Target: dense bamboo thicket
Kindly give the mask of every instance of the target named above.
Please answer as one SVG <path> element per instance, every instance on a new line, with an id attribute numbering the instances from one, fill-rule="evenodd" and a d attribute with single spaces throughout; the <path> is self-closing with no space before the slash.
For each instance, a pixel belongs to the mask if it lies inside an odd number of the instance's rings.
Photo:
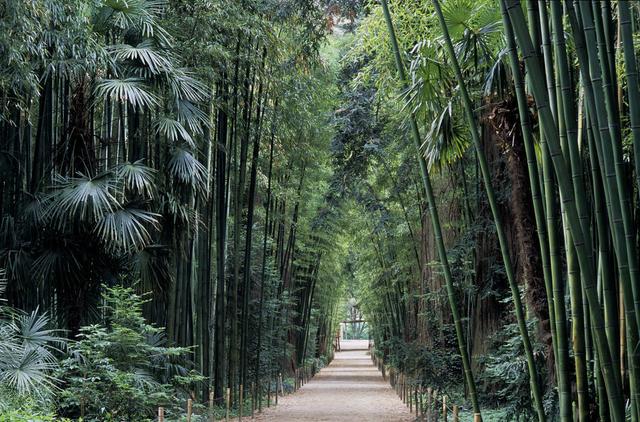
<path id="1" fill-rule="evenodd" d="M 0 2 L 0 419 L 66 418 L 77 420 L 150 420 L 161 405 L 170 421 L 181 419 L 188 398 L 196 415 L 205 419 L 265 405 L 275 387 L 292 388 L 300 368 L 320 368 L 332 358 L 339 324 L 348 337 L 372 340 L 378 362 L 416 387 L 433 387 L 462 404 L 463 420 L 640 421 L 640 204 L 640 2 L 621 0 L 241 0 L 33 0 Z"/>
<path id="2" fill-rule="evenodd" d="M 336 230 L 330 205 L 324 203 L 328 172 L 332 103 L 332 73 L 318 53 L 325 34 L 324 8 L 312 2 L 234 2 L 133 0 L 129 1 L 46 1 L 9 1 L 0 5 L 2 135 L 0 201 L 1 226 L 0 263 L 6 282 L 4 297 L 11 307 L 43 316 L 59 337 L 90 340 L 89 326 L 102 323 L 118 326 L 124 293 L 111 289 L 119 285 L 139 295 L 139 316 L 163 330 L 142 332 L 154 346 L 177 347 L 166 360 L 151 366 L 158 379 L 108 351 L 93 351 L 117 368 L 142 372 L 132 380 L 103 379 L 92 388 L 104 394 L 119 387 L 140 388 L 148 396 L 131 410 L 99 409 L 103 404 L 71 396 L 60 403 L 60 416 L 95 418 L 103 411 L 120 420 L 140 420 L 154 414 L 157 406 L 179 409 L 188 396 L 204 404 L 211 397 L 221 405 L 229 388 L 232 408 L 241 395 L 262 400 L 282 371 L 287 376 L 312 361 L 329 359 L 341 290 L 331 267 L 336 251 L 329 244 Z M 71 388 L 75 382 L 66 375 L 30 375 L 42 363 L 28 348 L 21 357 L 4 357 L 1 378 L 22 395 L 45 383 L 41 397 L 55 409 L 59 387 Z M 146 382 L 175 385 L 176 403 L 161 395 Z M 46 335 L 40 326 L 29 326 L 32 334 Z M 72 376 L 89 379 L 85 369 Z"/>
<path id="3" fill-rule="evenodd" d="M 370 141 L 366 169 L 374 200 L 379 207 L 366 206 L 379 224 L 364 223 L 380 241 L 370 255 L 361 244 L 357 259 L 365 292 L 382 287 L 391 297 L 363 293 L 362 308 L 378 322 L 371 328 L 382 358 L 419 384 L 455 391 L 461 380 L 472 411 L 486 418 L 554 420 L 638 420 L 637 371 L 638 338 L 637 311 L 638 231 L 636 223 L 638 190 L 635 148 L 637 144 L 637 51 L 638 3 L 622 1 L 528 1 L 480 2 L 436 0 L 418 3 L 387 1 L 371 7 L 357 30 L 350 60 L 356 69 L 351 84 L 376 92 L 380 139 Z M 460 366 L 456 383 L 438 382 L 452 370 L 452 363 Z M 449 362 L 441 350 L 458 350 L 457 362 Z M 421 209 L 417 217 L 407 212 L 409 200 Z M 402 178 L 409 165 L 413 168 L 410 186 Z M 394 136 L 406 140 L 406 147 L 391 143 Z"/>

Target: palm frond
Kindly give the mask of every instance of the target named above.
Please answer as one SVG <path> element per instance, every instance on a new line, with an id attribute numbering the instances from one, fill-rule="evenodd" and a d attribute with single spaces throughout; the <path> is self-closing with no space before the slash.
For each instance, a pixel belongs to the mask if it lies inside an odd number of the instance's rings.
<path id="1" fill-rule="evenodd" d="M 176 180 L 182 184 L 190 186 L 195 190 L 206 195 L 207 189 L 207 182 L 208 176 L 206 167 L 200 163 L 192 153 L 185 149 L 181 148 L 174 148 L 171 155 L 168 165 L 168 171 Z"/>
<path id="2" fill-rule="evenodd" d="M 166 8 L 167 2 L 163 0 L 104 0 L 103 5 L 98 14 L 97 19 L 98 23 L 103 26 L 112 26 L 120 29 L 124 31 L 135 29 L 139 30 L 141 35 L 148 37 L 158 36 L 157 33 L 160 27 L 156 21 L 156 17 L 160 16 Z M 162 39 L 167 34 L 163 32 L 160 36 Z"/>
<path id="3" fill-rule="evenodd" d="M 169 141 L 174 142 L 182 140 L 186 142 L 190 147 L 195 148 L 195 142 L 187 130 L 179 121 L 166 117 L 160 117 L 153 122 L 153 126 L 156 132 L 166 137 Z"/>
<path id="4" fill-rule="evenodd" d="M 452 112 L 454 112 L 451 100 L 441 111 L 432 122 L 422 147 L 429 166 L 447 164 L 451 163 L 463 156 L 464 153 L 471 143 L 463 134 L 465 130 L 457 124 Z"/>
<path id="5" fill-rule="evenodd" d="M 146 40 L 135 46 L 127 44 L 118 44 L 114 45 L 109 48 L 116 60 L 125 61 L 137 61 L 148 68 L 152 74 L 157 74 L 161 72 L 168 72 L 171 68 L 171 61 L 157 52 L 154 48 L 153 44 L 150 40 Z"/>
<path id="6" fill-rule="evenodd" d="M 141 108 L 145 107 L 150 108 L 158 105 L 159 101 L 153 93 L 149 92 L 147 86 L 142 78 L 127 78 L 125 79 L 104 79 L 98 82 L 95 91 L 97 98 L 101 100 L 108 98 L 112 100 L 130 104 L 136 108 Z"/>
<path id="7" fill-rule="evenodd" d="M 52 193 L 48 206 L 48 215 L 58 222 L 59 227 L 63 226 L 67 221 L 74 220 L 93 222 L 104 217 L 105 213 L 111 213 L 120 208 L 118 201 L 110 192 L 114 184 L 107 173 L 96 177 L 89 177 L 82 175 L 76 178 L 68 178 L 57 176 L 55 189 Z"/>
<path id="8" fill-rule="evenodd" d="M 179 99 L 176 103 L 176 108 L 175 112 L 177 115 L 178 119 L 182 124 L 187 126 L 192 133 L 202 134 L 204 127 L 210 126 L 209 120 L 209 116 L 193 103 L 189 101 Z"/>
<path id="9" fill-rule="evenodd" d="M 95 230 L 98 235 L 106 245 L 109 250 L 116 252 L 141 250 L 149 244 L 152 238 L 150 233 L 147 227 L 157 227 L 159 223 L 158 219 L 159 215 L 145 210 L 128 207 L 106 214 L 101 220 L 97 222 Z"/>
<path id="10" fill-rule="evenodd" d="M 45 314 L 39 314 L 37 309 L 29 314 L 20 314 L 13 322 L 14 327 L 23 346 L 28 349 L 37 349 L 42 348 L 46 349 L 52 345 L 64 345 L 65 341 L 56 334 L 56 330 L 52 330 L 47 328 L 49 324 L 49 317 Z M 43 350 L 43 359 L 56 360 L 54 356 L 47 350 Z"/>
<path id="11" fill-rule="evenodd" d="M 152 199 L 155 195 L 155 170 L 152 168 L 144 165 L 142 160 L 139 160 L 132 163 L 124 163 L 119 166 L 116 171 L 117 178 L 122 181 L 125 189 L 134 192 L 146 199 Z"/>
<path id="12" fill-rule="evenodd" d="M 45 315 L 38 315 L 37 310 L 29 314 L 15 311 L 10 319 L 0 320 L 0 383 L 5 385 L 21 394 L 29 394 L 43 398 L 50 395 L 51 390 L 55 388 L 55 379 L 52 373 L 58 368 L 58 361 L 52 352 L 65 344 L 64 340 L 56 335 L 54 331 L 47 328 L 50 319 Z"/>
<path id="13" fill-rule="evenodd" d="M 167 77 L 171 91 L 175 98 L 187 100 L 196 103 L 203 102 L 208 96 L 208 91 L 206 85 L 196 79 L 185 69 L 178 68 L 167 73 L 166 77 Z"/>
<path id="14" fill-rule="evenodd" d="M 14 348 L 13 353 L 0 355 L 0 384 L 5 384 L 22 394 L 34 394 L 40 396 L 46 396 L 50 390 L 54 387 L 53 383 L 54 379 L 50 374 L 57 368 L 57 364 L 41 359 L 40 353 L 36 350 L 29 350 L 22 348 Z"/>

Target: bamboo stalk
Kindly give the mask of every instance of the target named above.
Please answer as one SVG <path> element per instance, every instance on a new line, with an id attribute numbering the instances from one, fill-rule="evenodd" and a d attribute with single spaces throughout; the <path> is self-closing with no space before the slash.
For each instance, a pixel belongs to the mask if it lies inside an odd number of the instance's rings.
<path id="1" fill-rule="evenodd" d="M 432 0 L 442 31 L 448 56 L 455 72 L 463 100 L 465 113 L 475 147 L 483 181 L 493 217 L 502 256 L 504 266 L 511 292 L 515 312 L 527 362 L 530 383 L 536 411 L 540 422 L 545 422 L 544 407 L 542 401 L 542 395 L 538 379 L 533 350 L 529 336 L 518 285 L 511 260 L 508 242 L 504 230 L 501 217 L 491 179 L 492 178 L 480 138 L 474 113 L 474 108 L 466 86 L 466 82 L 462 73 L 448 29 L 447 24 L 441 9 L 439 0 Z"/>
<path id="2" fill-rule="evenodd" d="M 622 412 L 623 407 L 621 399 L 619 383 L 616 375 L 612 373 L 611 356 L 604 333 L 604 321 L 598 300 L 593 269 L 593 258 L 586 245 L 591 243 L 584 241 L 590 238 L 590 234 L 583 231 L 579 220 L 574 197 L 569 181 L 567 167 L 560 150 L 557 128 L 548 108 L 548 101 L 544 88 L 544 79 L 538 58 L 531 53 L 533 49 L 529 35 L 526 31 L 526 24 L 519 0 L 508 0 L 506 9 L 512 21 L 511 27 L 515 32 L 518 43 L 524 52 L 525 64 L 531 75 L 532 87 L 538 110 L 549 145 L 560 188 L 567 214 L 567 220 L 577 253 L 580 269 L 584 282 L 584 287 L 587 297 L 602 369 L 605 376 L 605 382 L 611 400 L 616 422 L 624 419 Z M 571 3 L 566 3 L 569 8 Z"/>
<path id="3" fill-rule="evenodd" d="M 421 175 L 429 210 L 439 257 L 444 272 L 448 299 L 452 314 L 459 349 L 462 361 L 464 374 L 473 408 L 475 413 L 481 413 L 473 374 L 468 353 L 462 325 L 459 315 L 453 280 L 444 242 L 435 199 L 427 167 L 424 159 L 421 154 L 422 138 L 413 112 L 410 116 L 411 131 L 418 157 Z M 408 86 L 407 80 L 389 8 L 386 0 L 382 0 L 381 3 L 392 47 L 397 70 L 404 89 Z"/>

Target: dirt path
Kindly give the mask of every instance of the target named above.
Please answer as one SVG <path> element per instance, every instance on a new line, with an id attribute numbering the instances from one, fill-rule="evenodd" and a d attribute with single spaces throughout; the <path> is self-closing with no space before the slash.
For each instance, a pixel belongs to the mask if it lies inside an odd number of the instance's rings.
<path id="1" fill-rule="evenodd" d="M 402 422 L 413 420 L 408 410 L 373 365 L 366 349 L 367 341 L 342 341 L 342 352 L 336 353 L 334 360 L 329 366 L 323 369 L 308 383 L 294 394 L 281 398 L 278 406 L 267 409 L 255 419 L 259 421 L 337 421 L 369 421 Z"/>

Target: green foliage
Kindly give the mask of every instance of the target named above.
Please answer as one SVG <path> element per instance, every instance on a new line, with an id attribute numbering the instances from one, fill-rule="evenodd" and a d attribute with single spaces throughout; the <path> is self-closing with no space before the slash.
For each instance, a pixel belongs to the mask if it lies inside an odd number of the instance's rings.
<path id="1" fill-rule="evenodd" d="M 104 323 L 82 327 L 78 341 L 69 346 L 69 357 L 63 360 L 59 374 L 63 389 L 59 397 L 61 410 L 66 415 L 80 416 L 89 421 L 118 420 L 146 420 L 152 417 L 159 405 L 172 409 L 182 400 L 187 389 L 203 379 L 177 363 L 190 351 L 184 348 L 163 346 L 164 330 L 148 324 L 142 316 L 142 309 L 145 299 L 135 293 L 131 288 L 115 287 L 105 289 L 103 296 L 104 304 L 101 309 L 104 314 Z"/>
<path id="2" fill-rule="evenodd" d="M 59 367 L 55 354 L 65 347 L 65 340 L 58 336 L 58 332 L 49 328 L 49 317 L 45 314 L 40 314 L 36 311 L 27 313 L 5 306 L 2 299 L 4 275 L 4 271 L 0 271 L 0 394 L 0 414 L 12 409 L 19 410 L 40 409 L 50 407 L 53 396 L 56 391 L 56 381 L 53 372 Z"/>
<path id="3" fill-rule="evenodd" d="M 484 367 L 479 381 L 484 382 L 485 386 L 485 396 L 489 402 L 501 409 L 503 413 L 501 420 L 505 421 L 518 420 L 529 420 L 535 417 L 535 413 L 532 407 L 530 393 L 530 387 L 526 360 L 523 354 L 522 342 L 516 324 L 507 324 L 491 338 L 492 344 L 491 352 L 481 358 L 478 363 Z M 538 363 L 538 368 L 545 368 L 545 358 L 542 345 L 536 342 L 534 346 L 534 355 Z M 552 408 L 547 410 L 555 411 L 556 398 L 553 394 L 545 399 L 545 406 Z M 528 323 L 529 332 L 533 334 L 537 321 L 531 319 Z M 545 377 L 546 373 L 540 373 L 540 378 Z M 536 337 L 532 335 L 532 340 Z"/>
<path id="4" fill-rule="evenodd" d="M 30 410 L 17 410 L 15 408 L 6 412 L 0 412 L 0 422 L 71 422 L 71 420 L 66 418 L 61 418 L 52 413 L 43 413 L 41 409 L 34 407 Z"/>

